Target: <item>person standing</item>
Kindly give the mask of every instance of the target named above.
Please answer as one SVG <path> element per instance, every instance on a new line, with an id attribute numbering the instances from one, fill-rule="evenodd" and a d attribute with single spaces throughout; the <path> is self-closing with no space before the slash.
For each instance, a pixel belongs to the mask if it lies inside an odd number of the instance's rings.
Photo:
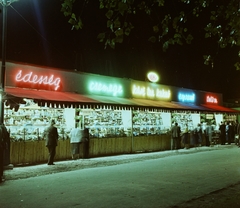
<path id="1" fill-rule="evenodd" d="M 226 124 L 226 128 L 225 133 L 226 131 L 226 138 L 225 136 L 226 140 L 225 142 L 227 142 L 224 144 L 230 144 L 230 140 L 231 134 L 230 136 L 231 131 L 230 133 L 231 129 L 230 124 L 228 121 Z"/>
<path id="2" fill-rule="evenodd" d="M 238 146 L 239 138 L 239 128 L 240 126 L 237 120 L 236 121 L 234 125 L 234 142 L 236 146 Z"/>
<path id="3" fill-rule="evenodd" d="M 212 126 L 208 123 L 205 130 L 206 142 L 206 146 L 212 146 L 213 145 L 212 138 L 213 132 L 214 130 Z"/>
<path id="4" fill-rule="evenodd" d="M 181 132 L 179 125 L 178 127 L 178 123 L 174 123 L 176 124 L 173 126 L 171 130 L 172 140 L 172 148 L 170 149 L 174 150 L 172 149 L 177 150 L 179 148 L 179 144 L 180 130 Z"/>
<path id="5" fill-rule="evenodd" d="M 2 122 L 0 125 L 0 183 L 4 182 L 3 176 L 4 168 L 4 157 L 5 151 L 7 148 L 7 141 L 9 137 L 9 134 L 4 124 Z"/>
<path id="6" fill-rule="evenodd" d="M 232 122 L 229 122 L 229 135 L 228 144 L 232 144 L 230 143 L 234 142 L 235 133 L 234 132 L 234 122 L 230 121 Z"/>
<path id="7" fill-rule="evenodd" d="M 53 125 L 55 125 L 55 121 L 51 119 L 50 126 L 45 129 L 42 137 L 46 139 L 45 144 L 48 149 L 49 153 L 48 160 L 48 165 L 56 165 L 53 163 L 56 152 L 56 148 L 58 140 L 58 133 L 57 128 Z"/>
<path id="8" fill-rule="evenodd" d="M 197 147 L 198 145 L 198 141 L 197 143 L 198 139 L 197 132 L 197 128 L 193 128 L 195 129 L 190 130 L 190 145 L 193 147 Z"/>
<path id="9" fill-rule="evenodd" d="M 89 130 L 88 128 L 84 128 L 83 132 L 83 136 L 82 141 L 84 143 L 83 150 L 83 158 L 89 158 L 89 144 L 90 140 L 88 139 L 90 139 Z"/>
<path id="10" fill-rule="evenodd" d="M 185 124 L 182 137 L 182 142 L 184 146 L 184 149 L 188 149 L 189 147 L 189 137 L 188 139 L 189 133 L 188 126 L 189 125 Z"/>
<path id="11" fill-rule="evenodd" d="M 239 125 L 238 121 L 236 121 L 235 128 L 235 136 L 234 141 L 236 146 L 237 145 L 239 148 L 240 146 L 239 142 L 240 136 L 240 123 Z"/>
<path id="12" fill-rule="evenodd" d="M 72 129 L 69 136 L 70 138 L 71 150 L 72 158 L 73 160 L 78 159 L 79 159 L 80 149 L 80 144 L 83 137 L 83 130 L 78 127 L 78 125 L 76 125 L 76 127 Z"/>
<path id="13" fill-rule="evenodd" d="M 196 134 L 197 140 L 196 141 L 197 143 L 196 144 L 201 147 L 202 145 L 202 127 L 200 123 L 199 123 L 196 129 Z"/>
<path id="14" fill-rule="evenodd" d="M 221 144 L 224 145 L 225 145 L 226 139 L 226 125 L 223 123 L 225 122 L 221 122 L 219 129 L 220 131 L 220 136 Z"/>

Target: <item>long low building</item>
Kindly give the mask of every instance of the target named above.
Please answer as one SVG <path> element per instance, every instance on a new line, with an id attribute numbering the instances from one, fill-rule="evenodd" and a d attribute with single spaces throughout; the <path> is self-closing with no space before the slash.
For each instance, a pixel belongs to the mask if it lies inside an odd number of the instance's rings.
<path id="1" fill-rule="evenodd" d="M 173 123 L 177 122 L 182 129 L 186 124 L 191 131 L 201 122 L 204 129 L 207 123 L 211 123 L 217 132 L 222 121 L 236 122 L 239 110 L 227 108 L 223 106 L 222 94 L 183 88 L 123 78 L 119 78 L 66 70 L 8 62 L 6 66 L 5 93 L 3 98 L 5 102 L 4 113 L 4 122 L 10 133 L 12 149 L 10 155 L 10 162 L 14 164 L 21 163 L 34 163 L 46 161 L 47 155 L 43 150 L 39 151 L 39 147 L 35 147 L 35 151 L 40 155 L 34 159 L 30 159 L 35 152 L 26 153 L 26 145 L 34 144 L 36 140 L 44 149 L 42 133 L 51 119 L 55 119 L 61 140 L 64 144 L 59 149 L 56 158 L 61 159 L 69 159 L 71 154 L 67 143 L 69 132 L 78 124 L 83 128 L 88 128 L 90 133 L 89 157 L 147 151 L 158 151 L 170 149 L 170 137 L 168 133 Z M 21 151 L 16 149 L 24 143 L 25 155 L 20 157 Z"/>

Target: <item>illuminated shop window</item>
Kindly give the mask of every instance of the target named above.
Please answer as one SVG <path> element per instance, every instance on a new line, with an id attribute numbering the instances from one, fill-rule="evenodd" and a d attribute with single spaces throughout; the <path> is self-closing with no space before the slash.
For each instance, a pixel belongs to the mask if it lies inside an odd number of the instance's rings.
<path id="1" fill-rule="evenodd" d="M 131 136 L 131 112 L 127 110 L 121 111 L 123 110 L 118 110 L 98 109 L 79 109 L 79 115 L 81 115 L 83 125 L 85 128 L 89 128 L 90 136 L 92 138 L 101 138 L 122 137 Z"/>
<path id="2" fill-rule="evenodd" d="M 170 113 L 142 111 L 133 111 L 133 136 L 151 135 L 155 135 L 162 134 L 168 132 L 171 127 L 171 115 Z"/>
<path id="3" fill-rule="evenodd" d="M 30 99 L 26 99 L 26 104 L 21 104 L 17 112 L 13 109 L 10 109 L 9 106 L 5 106 L 4 118 L 4 122 L 7 128 L 10 133 L 10 138 L 14 141 L 22 141 L 39 140 L 43 139 L 42 136 L 44 129 L 48 126 L 50 121 L 53 119 L 55 120 L 59 135 L 59 139 L 67 139 L 70 129 L 67 128 L 66 119 L 67 119 L 65 111 L 67 109 L 60 109 L 44 107 L 40 107 Z"/>

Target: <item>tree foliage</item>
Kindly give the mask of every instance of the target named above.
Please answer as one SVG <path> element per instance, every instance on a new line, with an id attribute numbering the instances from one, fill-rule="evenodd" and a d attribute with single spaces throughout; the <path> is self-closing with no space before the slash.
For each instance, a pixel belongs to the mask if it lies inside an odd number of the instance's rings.
<path id="1" fill-rule="evenodd" d="M 141 27 L 141 23 L 136 25 L 136 18 L 139 18 L 139 21 L 147 21 L 150 29 L 149 37 L 147 37 L 148 41 L 152 43 L 160 44 L 163 50 L 166 51 L 170 45 L 176 45 L 191 44 L 196 34 L 200 32 L 204 34 L 206 39 L 210 39 L 216 43 L 217 47 L 221 48 L 232 47 L 240 47 L 240 0 L 144 0 L 139 1 L 135 0 L 99 0 L 99 9 L 104 11 L 106 24 L 106 28 L 102 28 L 97 37 L 99 41 L 103 43 L 105 47 L 115 48 L 116 44 L 122 43 L 137 27 Z M 83 21 L 81 16 L 81 12 L 85 4 L 95 0 L 88 0 L 80 1 L 84 4 L 77 4 L 78 1 L 74 0 L 63 0 L 61 12 L 70 19 L 68 21 L 76 30 L 83 29 Z M 214 54 L 207 54 L 203 56 L 206 65 L 213 63 Z M 239 62 L 234 65 L 240 71 L 240 64 Z M 201 24 L 202 27 L 194 32 L 194 29 L 198 28 L 197 24 Z M 240 51 L 238 51 L 238 57 L 240 57 Z"/>

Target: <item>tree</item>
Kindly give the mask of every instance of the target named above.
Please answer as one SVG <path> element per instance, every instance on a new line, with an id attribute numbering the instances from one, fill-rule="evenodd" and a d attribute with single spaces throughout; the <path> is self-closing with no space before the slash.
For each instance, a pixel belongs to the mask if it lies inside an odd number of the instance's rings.
<path id="1" fill-rule="evenodd" d="M 108 47 L 115 48 L 116 44 L 122 43 L 137 27 L 141 27 L 141 23 L 148 21 L 149 37 L 148 35 L 147 40 L 152 43 L 160 44 L 163 50 L 166 51 L 170 45 L 176 45 L 191 44 L 196 35 L 203 34 L 205 39 L 209 39 L 215 43 L 217 51 L 222 48 L 231 47 L 240 47 L 240 0 L 154 0 L 139 1 L 135 0 L 99 0 L 99 9 L 105 11 L 101 14 L 105 16 L 106 28 L 102 28 L 97 37 L 99 41 L 103 43 L 105 48 Z M 61 10 L 65 16 L 69 18 L 68 22 L 72 25 L 72 28 L 78 30 L 84 28 L 84 23 L 81 16 L 84 8 L 91 0 L 78 1 L 74 0 L 61 0 L 63 1 Z M 208 54 L 204 55 L 204 63 L 213 65 L 215 54 Z M 240 70 L 240 64 L 238 61 L 235 65 L 237 70 Z M 240 57 L 240 50 L 236 54 Z M 142 21 L 140 24 L 136 22 Z"/>

